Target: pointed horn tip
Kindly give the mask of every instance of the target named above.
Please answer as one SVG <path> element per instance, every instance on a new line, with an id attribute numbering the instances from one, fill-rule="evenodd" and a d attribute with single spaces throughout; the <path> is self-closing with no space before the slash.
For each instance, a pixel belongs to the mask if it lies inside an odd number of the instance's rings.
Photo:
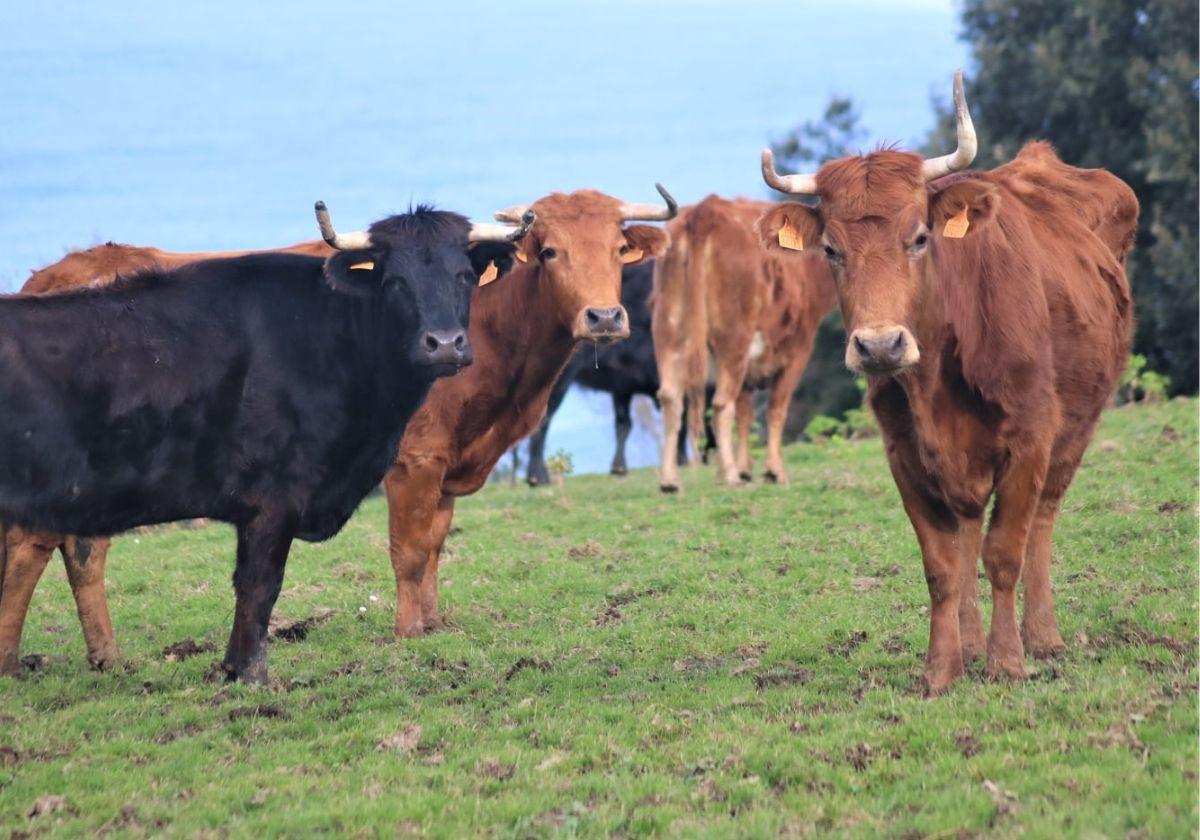
<path id="1" fill-rule="evenodd" d="M 316 212 L 327 212 L 327 207 L 324 201 L 318 199 L 315 203 L 314 208 Z"/>

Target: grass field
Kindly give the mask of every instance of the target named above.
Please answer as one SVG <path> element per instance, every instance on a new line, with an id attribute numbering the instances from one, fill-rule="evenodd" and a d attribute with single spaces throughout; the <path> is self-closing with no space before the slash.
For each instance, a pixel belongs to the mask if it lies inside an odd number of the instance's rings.
<path id="1" fill-rule="evenodd" d="M 1034 678 L 1023 684 L 989 684 L 978 666 L 943 699 L 921 700 L 918 683 L 927 636 L 927 595 L 915 542 L 876 441 L 789 447 L 792 487 L 719 488 L 708 471 L 690 478 L 682 497 L 660 497 L 652 472 L 568 479 L 564 492 L 493 486 L 460 503 L 442 582 L 451 631 L 400 644 L 392 641 L 393 582 L 385 551 L 385 505 L 371 498 L 338 539 L 295 548 L 277 614 L 295 620 L 336 611 L 295 639 L 271 644 L 271 689 L 205 683 L 231 626 L 233 533 L 223 526 L 167 529 L 119 541 L 108 565 L 114 621 L 130 666 L 116 673 L 89 673 L 62 568 L 52 566 L 31 610 L 24 651 L 47 656 L 40 670 L 0 683 L 0 836 L 293 836 L 313 834 L 535 837 L 544 835 L 1188 837 L 1197 830 L 1197 402 L 1110 411 L 1070 494 L 1057 536 L 1054 573 L 1059 620 L 1071 651 L 1057 663 L 1029 663 Z M 163 649 L 183 640 L 213 651 L 167 658 Z"/>

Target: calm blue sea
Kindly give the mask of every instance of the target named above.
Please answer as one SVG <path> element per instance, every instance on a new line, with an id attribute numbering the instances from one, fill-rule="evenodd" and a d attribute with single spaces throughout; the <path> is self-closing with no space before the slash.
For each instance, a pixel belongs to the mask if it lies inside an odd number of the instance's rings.
<path id="1" fill-rule="evenodd" d="M 3 123 L 0 133 L 0 291 L 16 290 L 32 269 L 60 258 L 67 250 L 112 240 L 184 250 L 263 247 L 314 238 L 312 203 L 324 198 L 340 225 L 354 228 L 420 200 L 485 219 L 498 207 L 532 200 L 550 191 L 592 186 L 630 200 L 656 200 L 652 182 L 660 180 L 684 203 L 709 194 L 763 196 L 756 156 L 766 140 L 819 113 L 831 94 L 853 95 L 872 138 L 911 142 L 931 125 L 930 95 L 948 98 L 952 71 L 966 60 L 949 0 L 845 0 L 820 4 L 790 0 L 585 0 L 407 3 L 372 0 L 165 3 L 139 0 L 101 2 L 10 3 L 0 41 Z M 549 446 L 571 451 L 578 471 L 605 469 L 611 456 L 607 397 L 574 393 L 559 414 Z M 639 428 L 630 442 L 633 465 L 655 461 L 654 429 Z"/>

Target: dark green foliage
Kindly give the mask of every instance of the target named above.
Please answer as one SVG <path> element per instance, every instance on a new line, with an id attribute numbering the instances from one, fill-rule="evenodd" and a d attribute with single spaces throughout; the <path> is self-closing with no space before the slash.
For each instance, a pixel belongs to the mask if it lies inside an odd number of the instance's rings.
<path id="1" fill-rule="evenodd" d="M 1056 0 L 963 0 L 963 38 L 972 45 L 976 67 L 967 82 L 967 96 L 981 141 L 977 168 L 989 168 L 1011 159 L 1028 139 L 1051 140 L 1064 160 L 1074 165 L 1106 168 L 1130 184 L 1142 203 L 1139 235 L 1129 268 L 1139 320 L 1133 349 L 1147 358 L 1151 368 L 1169 375 L 1174 392 L 1196 392 L 1198 372 L 1197 315 L 1197 151 L 1197 4 L 1191 0 Z M 928 144 L 940 152 L 953 145 L 948 96 L 934 94 L 940 121 Z"/>

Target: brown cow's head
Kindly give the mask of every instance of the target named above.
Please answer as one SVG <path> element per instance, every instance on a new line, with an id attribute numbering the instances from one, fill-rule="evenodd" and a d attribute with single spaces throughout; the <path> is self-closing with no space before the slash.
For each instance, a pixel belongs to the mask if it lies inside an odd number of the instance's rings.
<path id="1" fill-rule="evenodd" d="M 758 221 L 759 233 L 766 247 L 793 251 L 821 247 L 833 269 L 847 334 L 846 365 L 853 371 L 873 375 L 889 375 L 906 369 L 920 361 L 917 315 L 921 298 L 931 290 L 926 281 L 932 248 L 945 247 L 943 240 L 973 235 L 995 213 L 999 196 L 989 183 L 967 180 L 935 185 L 929 182 L 968 166 L 975 154 L 976 139 L 964 97 L 960 70 L 954 84 L 959 146 L 955 153 L 927 161 L 911 153 L 887 150 L 826 163 L 816 174 L 781 176 L 774 171 L 770 151 L 763 152 L 763 175 L 768 184 L 785 193 L 820 196 L 820 205 L 813 207 L 792 203 L 775 206 Z"/>
<path id="2" fill-rule="evenodd" d="M 513 223 L 533 218 L 528 233 L 517 246 L 516 258 L 539 272 L 539 282 L 562 326 L 576 339 L 608 344 L 629 337 L 629 317 L 620 302 L 622 266 L 663 255 L 670 240 L 664 230 L 648 225 L 625 226 L 626 222 L 638 220 L 668 220 L 677 213 L 677 204 L 661 185 L 656 185 L 667 206 L 625 203 L 594 190 L 582 190 L 569 194 L 553 193 L 528 206 L 517 206 L 496 213 L 497 220 Z"/>

